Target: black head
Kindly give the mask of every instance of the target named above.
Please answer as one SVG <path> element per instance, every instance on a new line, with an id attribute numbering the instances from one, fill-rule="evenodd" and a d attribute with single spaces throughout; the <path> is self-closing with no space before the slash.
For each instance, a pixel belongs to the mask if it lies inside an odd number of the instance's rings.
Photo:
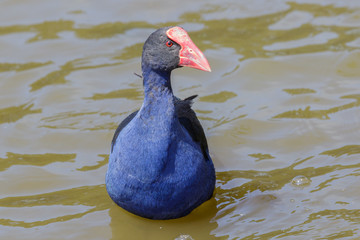
<path id="1" fill-rule="evenodd" d="M 172 40 L 168 38 L 166 31 L 172 27 L 165 27 L 159 29 L 152 33 L 146 41 L 143 47 L 142 60 L 142 68 L 144 69 L 145 66 L 150 68 L 156 71 L 170 71 L 178 67 L 180 60 L 179 53 L 181 46 Z"/>

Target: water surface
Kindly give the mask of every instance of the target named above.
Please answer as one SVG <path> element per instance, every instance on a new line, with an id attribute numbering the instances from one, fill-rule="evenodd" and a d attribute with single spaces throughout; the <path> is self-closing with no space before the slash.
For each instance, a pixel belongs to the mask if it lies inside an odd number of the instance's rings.
<path id="1" fill-rule="evenodd" d="M 183 235 L 196 240 L 203 239 L 357 239 L 360 235 L 360 191 L 358 187 L 360 171 L 360 114 L 360 2 L 356 0 L 340 1 L 331 0 L 311 1 L 260 0 L 246 1 L 183 1 L 176 6 L 166 1 L 47 1 L 43 0 L 23 1 L 6 1 L 0 3 L 0 224 L 0 239 L 175 239 Z M 104 184 L 111 138 L 118 124 L 126 115 L 140 107 L 142 102 L 142 80 L 132 73 L 140 73 L 140 60 L 142 44 L 151 32 L 160 27 L 177 24 L 184 27 L 209 60 L 213 73 L 182 68 L 173 72 L 173 88 L 177 96 L 183 98 L 195 94 L 199 95 L 194 107 L 205 129 L 217 173 L 217 185 L 214 197 L 184 218 L 167 221 L 153 221 L 134 216 L 117 207 L 107 195 Z"/>

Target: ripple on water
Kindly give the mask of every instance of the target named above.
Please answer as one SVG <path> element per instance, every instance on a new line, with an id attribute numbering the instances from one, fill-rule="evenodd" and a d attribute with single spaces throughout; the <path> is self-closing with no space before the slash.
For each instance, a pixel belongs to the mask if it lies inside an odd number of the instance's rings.
<path id="1" fill-rule="evenodd" d="M 245 1 L 229 0 L 218 2 L 184 0 L 175 8 L 163 0 L 145 1 L 123 1 L 120 8 L 117 0 L 60 2 L 54 4 L 50 1 L 38 0 L 36 6 L 30 1 L 0 1 L 0 50 L 0 154 L 0 239 L 74 239 L 174 239 L 179 240 L 200 239 L 322 239 L 357 238 L 360 233 L 360 208 L 358 183 L 360 170 L 359 114 L 360 100 L 360 30 L 360 1 L 261 0 Z M 181 98 L 199 94 L 194 107 L 204 127 L 217 171 L 217 187 L 213 198 L 184 218 L 168 221 L 153 221 L 134 216 L 122 210 L 111 201 L 106 192 L 104 181 L 109 148 L 113 132 L 123 117 L 142 105 L 142 80 L 132 74 L 140 72 L 140 59 L 143 42 L 154 29 L 166 25 L 182 25 L 209 60 L 213 73 L 205 73 L 191 69 L 175 70 L 173 76 L 173 91 Z"/>

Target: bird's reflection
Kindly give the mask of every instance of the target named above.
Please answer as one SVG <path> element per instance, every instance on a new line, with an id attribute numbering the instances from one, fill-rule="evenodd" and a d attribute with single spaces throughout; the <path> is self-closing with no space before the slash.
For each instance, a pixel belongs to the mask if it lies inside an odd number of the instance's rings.
<path id="1" fill-rule="evenodd" d="M 115 204 L 112 205 L 109 210 L 109 214 L 111 218 L 111 222 L 110 224 L 112 232 L 112 240 L 125 239 L 129 240 L 136 239 L 174 239 L 181 235 L 188 235 L 195 239 L 211 239 L 211 231 L 217 228 L 216 222 L 212 221 L 217 212 L 216 201 L 214 197 L 200 206 L 187 216 L 178 219 L 168 220 L 152 220 L 136 216 L 122 209 Z"/>

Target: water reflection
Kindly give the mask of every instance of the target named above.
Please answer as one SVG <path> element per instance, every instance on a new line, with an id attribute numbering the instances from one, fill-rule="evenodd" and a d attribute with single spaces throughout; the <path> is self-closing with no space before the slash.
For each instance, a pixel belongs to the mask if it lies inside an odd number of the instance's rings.
<path id="1" fill-rule="evenodd" d="M 44 226 L 61 221 L 65 222 L 80 219 L 92 213 L 108 210 L 111 221 L 110 225 L 113 239 L 121 237 L 128 239 L 173 239 L 182 234 L 186 234 L 196 239 L 231 239 L 241 236 L 251 238 L 278 236 L 292 234 L 295 228 L 301 228 L 319 220 L 323 216 L 346 221 L 356 221 L 352 216 L 356 216 L 358 210 L 326 210 L 315 211 L 319 207 L 316 198 L 312 198 L 309 194 L 317 192 L 328 187 L 330 182 L 337 181 L 344 177 L 334 176 L 323 181 L 318 178 L 336 172 L 360 169 L 360 163 L 345 165 L 338 164 L 316 168 L 312 167 L 299 167 L 309 161 L 314 161 L 315 157 L 309 157 L 305 159 L 299 160 L 285 168 L 268 171 L 258 171 L 250 170 L 217 172 L 217 186 L 214 198 L 202 205 L 184 218 L 166 221 L 155 221 L 138 217 L 119 208 L 108 197 L 104 185 L 86 186 L 30 196 L 9 197 L 0 199 L 0 208 L 13 209 L 10 218 L 1 218 L 0 224 L 4 226 L 19 226 L 27 228 Z M 303 175 L 315 180 L 311 185 L 299 191 L 291 191 L 291 181 L 293 176 Z M 348 146 L 322 153 L 333 156 L 335 151 L 342 152 L 335 156 L 341 156 L 345 154 L 358 154 L 358 146 Z M 27 218 L 27 213 L 22 217 L 11 218 L 19 215 L 20 212 L 27 212 L 29 207 L 35 207 L 34 211 L 46 211 L 47 213 L 36 219 Z M 264 228 L 263 224 L 269 221 L 274 210 L 286 215 L 285 219 L 281 218 Z M 78 171 L 93 171 L 106 164 L 109 155 L 104 155 L 104 159 L 95 166 L 84 167 Z M 307 220 L 302 217 L 298 219 L 294 215 L 302 216 L 305 210 L 311 213 Z M 336 201 L 337 205 L 343 206 L 346 202 L 341 201 Z M 268 231 L 275 226 L 283 230 Z M 65 206 L 74 206 L 72 211 Z M 247 235 L 252 232 L 260 233 Z M 288 218 L 293 215 L 292 220 Z"/>
<path id="2" fill-rule="evenodd" d="M 30 218 L 25 221 L 24 220 L 0 219 L 0 224 L 6 226 L 18 226 L 26 228 L 44 226 L 61 221 L 64 222 L 81 218 L 87 214 L 97 211 L 100 211 L 108 208 L 111 203 L 111 200 L 106 198 L 106 192 L 104 184 L 96 186 L 87 186 L 42 194 L 29 196 L 11 197 L 0 199 L 0 207 L 14 208 L 17 213 L 21 212 L 28 207 L 37 207 L 41 211 L 48 209 L 44 206 L 53 206 L 54 210 L 51 211 L 57 211 L 56 217 L 49 218 L 50 213 L 44 215 L 43 220 L 34 221 Z M 75 206 L 76 208 L 68 214 L 62 213 L 63 206 Z M 22 217 L 26 218 L 26 215 Z"/>
<path id="3" fill-rule="evenodd" d="M 40 113 L 43 111 L 40 109 L 32 109 L 34 105 L 35 104 L 22 104 L 22 105 L 4 108 L 0 109 L 0 124 L 5 123 L 15 122 L 27 115 L 31 114 Z"/>
<path id="4" fill-rule="evenodd" d="M 31 84 L 31 91 L 35 91 L 49 85 L 60 84 L 65 84 L 66 82 L 66 76 L 67 76 L 74 71 L 82 70 L 87 69 L 93 69 L 111 66 L 117 65 L 119 63 L 110 63 L 100 64 L 92 65 L 94 64 L 84 65 L 87 63 L 85 59 L 77 59 L 66 63 L 66 64 L 60 67 L 61 69 L 56 71 L 50 72 L 50 73 Z"/>
<path id="5" fill-rule="evenodd" d="M 316 93 L 316 91 L 312 89 L 304 88 L 297 88 L 293 89 L 284 89 L 282 90 L 292 95 L 307 94 Z"/>
<path id="6" fill-rule="evenodd" d="M 88 166 L 84 166 L 76 170 L 81 171 L 89 171 L 98 169 L 103 166 L 106 165 L 107 165 L 109 159 L 109 155 L 99 154 L 99 157 L 103 157 L 105 159 L 98 161 L 96 165 Z"/>
<path id="7" fill-rule="evenodd" d="M 20 64 L 21 63 L 0 63 L 0 72 L 13 71 L 24 71 L 35 68 L 41 67 L 53 63 L 50 61 L 43 63 L 32 62 Z"/>
<path id="8" fill-rule="evenodd" d="M 347 145 L 340 148 L 326 151 L 325 151 L 320 154 L 332 156 L 335 157 L 339 157 L 343 155 L 347 155 L 360 154 L 360 145 Z"/>
<path id="9" fill-rule="evenodd" d="M 109 214 L 111 218 L 111 222 L 110 224 L 112 231 L 113 239 L 120 239 L 118 238 L 129 239 L 174 239 L 182 234 L 186 234 L 195 239 L 215 239 L 210 232 L 218 226 L 216 222 L 212 220 L 216 213 L 217 212 L 215 199 L 213 198 L 202 205 L 187 216 L 179 219 L 171 220 L 150 220 L 139 217 L 136 216 L 123 210 L 114 204 L 110 207 Z"/>
<path id="10" fill-rule="evenodd" d="M 359 1 L 325 1 L 318 3 L 307 1 L 225 1 L 220 4 L 215 2 L 186 0 L 176 7 L 161 1 L 123 1 L 120 7 L 117 1 L 57 3 L 39 0 L 37 6 L 30 2 L 6 1 L 1 3 L 0 47 L 3 53 L 0 57 L 0 132 L 0 148 L 3 154 L 0 158 L 1 187 L 0 204 L 0 239 L 61 239 L 65 237 L 77 239 L 173 239 L 186 234 L 195 239 L 265 239 L 356 238 L 359 234 L 359 136 L 358 132 L 360 120 L 358 113 L 360 102 L 358 83 L 360 78 L 359 23 Z M 185 218 L 168 221 L 152 221 L 134 216 L 120 209 L 109 198 L 103 185 L 112 134 L 123 117 L 140 107 L 142 102 L 142 81 L 132 73 L 140 73 L 140 59 L 143 41 L 155 29 L 166 25 L 183 25 L 207 57 L 214 71 L 210 75 L 184 69 L 175 71 L 173 75 L 174 91 L 181 99 L 198 93 L 194 106 L 208 137 L 211 152 L 217 168 L 217 186 L 214 198 Z M 311 180 L 310 184 L 300 188 L 290 184 L 293 178 L 301 175 Z"/>
<path id="11" fill-rule="evenodd" d="M 303 119 L 308 118 L 329 119 L 330 119 L 329 114 L 337 113 L 337 112 L 352 108 L 354 108 L 360 106 L 360 93 L 359 95 L 355 94 L 357 95 L 350 95 L 341 97 L 341 98 L 348 99 L 355 99 L 356 101 L 354 102 L 335 107 L 325 110 L 310 110 L 310 106 L 306 107 L 304 110 L 302 109 L 287 111 L 283 113 L 277 115 L 272 118 L 301 118 Z"/>
<path id="12" fill-rule="evenodd" d="M 117 90 L 107 93 L 97 93 L 93 95 L 90 99 L 95 100 L 99 100 L 115 98 L 124 98 L 132 100 L 138 100 L 142 99 L 143 95 L 142 91 L 137 90 L 139 89 L 135 89 L 129 88 L 131 89 L 123 89 Z"/>
<path id="13" fill-rule="evenodd" d="M 225 102 L 229 99 L 233 98 L 237 96 L 238 95 L 233 92 L 225 91 L 222 91 L 222 92 L 206 96 L 201 97 L 200 100 L 200 101 L 209 102 L 214 102 L 221 103 Z"/>
<path id="14" fill-rule="evenodd" d="M 217 222 L 219 226 L 212 232 L 216 236 L 224 236 L 229 235 L 229 239 L 262 239 L 278 236 L 288 236 L 299 235 L 308 236 L 304 233 L 313 231 L 309 225 L 314 224 L 322 220 L 323 217 L 327 218 L 340 220 L 342 227 L 346 226 L 346 222 L 355 220 L 351 217 L 359 210 L 346 210 L 342 209 L 334 210 L 320 210 L 326 208 L 334 208 L 335 206 L 320 200 L 311 196 L 311 194 L 325 189 L 332 185 L 337 186 L 336 182 L 349 176 L 346 174 L 340 177 L 330 175 L 335 171 L 341 172 L 343 169 L 347 172 L 359 169 L 360 164 L 348 165 L 335 165 L 316 168 L 312 167 L 298 168 L 308 161 L 314 161 L 314 156 L 298 161 L 290 166 L 283 169 L 278 169 L 266 172 L 252 171 L 230 171 L 217 173 L 217 180 L 218 178 L 216 200 L 217 200 L 218 212 L 213 220 Z M 308 184 L 303 188 L 294 189 L 291 183 L 293 176 L 303 175 L 310 179 L 315 179 L 315 183 Z M 238 179 L 248 180 L 239 186 L 240 182 L 228 184 L 238 178 Z M 328 232 L 328 236 L 337 235 L 336 230 Z M 320 176 L 324 176 L 326 180 L 317 184 Z M 344 206 L 345 203 L 336 202 L 335 204 Z M 276 214 L 278 218 L 273 218 L 272 214 Z M 307 213 L 311 215 L 306 217 Z"/>
<path id="15" fill-rule="evenodd" d="M 6 158 L 0 158 L 0 171 L 3 171 L 12 166 L 18 165 L 35 166 L 43 166 L 56 162 L 72 162 L 75 160 L 76 154 L 55 154 L 51 153 L 41 154 L 20 154 L 8 152 L 6 154 Z"/>

